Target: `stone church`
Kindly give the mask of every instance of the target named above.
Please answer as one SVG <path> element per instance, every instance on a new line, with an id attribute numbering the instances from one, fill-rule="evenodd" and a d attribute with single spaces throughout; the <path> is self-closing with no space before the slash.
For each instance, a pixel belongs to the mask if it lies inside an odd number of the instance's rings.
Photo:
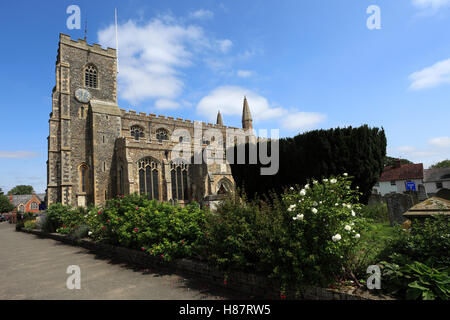
<path id="1" fill-rule="evenodd" d="M 52 92 L 52 110 L 49 121 L 47 176 L 47 205 L 58 203 L 74 206 L 85 206 L 89 204 L 103 204 L 107 200 L 116 196 L 135 193 L 144 194 L 151 199 L 176 202 L 182 205 L 194 200 L 204 203 L 213 202 L 225 194 L 233 191 L 235 186 L 230 167 L 225 158 L 225 151 L 220 154 L 224 161 L 198 164 L 186 161 L 173 161 L 172 153 L 176 144 L 183 143 L 182 138 L 172 139 L 172 133 L 177 129 L 184 129 L 193 136 L 197 122 L 159 115 L 140 113 L 120 109 L 117 103 L 117 67 L 116 50 L 111 48 L 104 49 L 98 44 L 88 45 L 84 39 L 75 41 L 66 35 L 60 34 L 56 65 L 56 84 Z M 247 135 L 253 136 L 252 119 L 247 101 L 244 97 L 242 125 Z M 216 124 L 201 123 L 202 130 L 214 129 L 224 135 L 228 129 L 238 129 L 231 127 L 225 127 L 219 111 Z M 194 139 L 187 142 L 203 151 L 212 141 L 202 134 L 198 142 Z M 218 157 L 213 152 L 211 157 Z M 194 151 L 189 155 L 194 157 Z"/>

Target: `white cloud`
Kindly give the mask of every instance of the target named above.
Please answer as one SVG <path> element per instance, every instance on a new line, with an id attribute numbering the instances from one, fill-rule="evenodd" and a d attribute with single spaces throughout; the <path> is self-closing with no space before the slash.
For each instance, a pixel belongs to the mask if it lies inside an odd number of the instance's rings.
<path id="1" fill-rule="evenodd" d="M 181 70 L 192 65 L 201 57 L 207 56 L 217 52 L 225 53 L 232 47 L 232 42 L 227 39 L 223 40 L 209 39 L 202 28 L 194 25 L 184 25 L 173 16 L 165 16 L 153 19 L 143 24 L 139 24 L 132 20 L 118 26 L 119 50 L 119 66 L 118 85 L 120 97 L 134 104 L 150 99 L 163 99 L 174 100 L 180 96 L 184 87 L 183 75 Z M 99 31 L 98 36 L 99 42 L 104 46 L 115 47 L 115 33 L 114 26 L 112 25 Z M 160 107 L 165 105 L 173 109 L 173 104 L 159 102 Z"/>
<path id="2" fill-rule="evenodd" d="M 0 151 L 0 158 L 14 159 L 25 158 L 33 158 L 38 157 L 38 154 L 34 152 L 26 151 Z"/>
<path id="3" fill-rule="evenodd" d="M 226 40 L 218 40 L 217 42 L 218 46 L 223 53 L 227 53 L 231 48 L 233 45 L 232 41 L 228 39 L 224 39 Z"/>
<path id="4" fill-rule="evenodd" d="M 203 115 L 210 120 L 214 120 L 217 115 L 217 111 L 220 110 L 223 115 L 240 116 L 242 115 L 243 102 L 244 96 L 246 96 L 249 104 L 251 113 L 254 121 L 258 121 L 281 117 L 286 112 L 283 108 L 279 108 L 271 106 L 266 98 L 250 90 L 237 86 L 222 86 L 213 90 L 206 96 L 201 99 L 197 106 L 197 113 Z"/>
<path id="5" fill-rule="evenodd" d="M 160 99 L 155 102 L 155 108 L 159 110 L 171 110 L 179 108 L 180 104 L 177 102 L 172 100 L 166 99 Z"/>
<path id="6" fill-rule="evenodd" d="M 397 148 L 399 152 L 405 152 L 410 153 L 408 152 L 413 152 L 417 149 L 415 147 L 411 146 L 402 146 Z"/>
<path id="7" fill-rule="evenodd" d="M 420 71 L 412 73 L 409 78 L 412 82 L 409 89 L 418 90 L 435 87 L 441 84 L 450 83 L 450 58 L 436 63 L 435 64 Z"/>
<path id="8" fill-rule="evenodd" d="M 253 76 L 254 74 L 254 72 L 249 70 L 238 70 L 237 73 L 238 77 L 244 78 L 248 78 Z"/>
<path id="9" fill-rule="evenodd" d="M 429 140 L 429 143 L 436 147 L 441 148 L 446 148 L 450 147 L 450 137 L 436 137 L 438 138 L 433 138 Z"/>
<path id="10" fill-rule="evenodd" d="M 286 115 L 282 120 L 282 126 L 286 129 L 290 131 L 300 131 L 314 129 L 322 122 L 327 118 L 324 114 L 312 112 L 294 112 Z"/>
<path id="11" fill-rule="evenodd" d="M 214 13 L 212 11 L 204 9 L 199 9 L 199 10 L 192 12 L 189 15 L 189 17 L 196 19 L 210 19 L 214 17 Z"/>
<path id="12" fill-rule="evenodd" d="M 415 7 L 422 9 L 429 9 L 436 10 L 450 5 L 450 0 L 413 0 L 412 2 Z"/>

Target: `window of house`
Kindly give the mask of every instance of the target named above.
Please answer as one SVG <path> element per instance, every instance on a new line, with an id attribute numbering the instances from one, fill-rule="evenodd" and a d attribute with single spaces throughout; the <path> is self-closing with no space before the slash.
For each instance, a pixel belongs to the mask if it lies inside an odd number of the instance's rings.
<path id="1" fill-rule="evenodd" d="M 165 140 L 169 140 L 168 135 L 168 131 L 165 129 L 161 128 L 156 131 L 156 139 L 160 142 L 161 142 Z"/>
<path id="2" fill-rule="evenodd" d="M 144 137 L 144 129 L 141 127 L 137 125 L 133 126 L 132 126 L 130 130 L 131 134 L 131 136 L 133 136 L 136 141 L 137 141 Z"/>
<path id="3" fill-rule="evenodd" d="M 85 70 L 85 86 L 88 87 L 93 88 L 97 88 L 98 84 L 98 75 L 97 68 L 93 65 L 88 65 Z"/>
<path id="4" fill-rule="evenodd" d="M 378 182 L 376 182 L 375 186 L 378 187 L 380 186 L 380 183 Z"/>
<path id="5" fill-rule="evenodd" d="M 38 204 L 36 202 L 32 202 L 30 205 L 30 209 L 33 210 L 37 210 L 38 208 Z"/>
<path id="6" fill-rule="evenodd" d="M 395 186 L 396 185 L 396 181 L 391 181 L 391 186 Z"/>
<path id="7" fill-rule="evenodd" d="M 174 200 L 188 200 L 188 184 L 187 180 L 188 170 L 188 165 L 182 162 L 177 163 L 171 162 L 171 176 L 172 198 Z"/>
<path id="8" fill-rule="evenodd" d="M 141 195 L 147 195 L 149 199 L 154 199 L 159 200 L 159 174 L 158 161 L 152 158 L 148 157 L 139 161 L 139 189 Z"/>
<path id="9" fill-rule="evenodd" d="M 441 182 L 437 182 L 436 185 L 437 190 L 438 189 L 442 189 L 443 187 L 443 183 Z"/>

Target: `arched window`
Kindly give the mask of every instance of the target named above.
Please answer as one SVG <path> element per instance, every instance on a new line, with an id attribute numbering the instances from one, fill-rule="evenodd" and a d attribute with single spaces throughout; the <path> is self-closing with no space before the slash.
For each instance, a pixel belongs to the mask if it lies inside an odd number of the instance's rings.
<path id="1" fill-rule="evenodd" d="M 25 206 L 22 204 L 21 203 L 18 207 L 18 212 L 20 213 L 24 213 L 25 211 Z"/>
<path id="2" fill-rule="evenodd" d="M 182 162 L 174 163 L 176 162 L 171 162 L 171 177 L 172 199 L 175 200 L 188 200 L 188 183 L 187 178 L 189 166 Z"/>
<path id="3" fill-rule="evenodd" d="M 226 194 L 230 193 L 233 189 L 232 184 L 228 179 L 224 178 L 220 180 L 217 187 L 217 194 Z"/>
<path id="4" fill-rule="evenodd" d="M 169 140 L 168 135 L 168 131 L 165 129 L 161 128 L 156 131 L 156 139 L 160 142 L 161 142 L 165 140 Z"/>
<path id="5" fill-rule="evenodd" d="M 98 75 L 97 68 L 93 65 L 88 65 L 85 69 L 85 86 L 88 87 L 93 88 L 97 88 L 98 84 Z"/>
<path id="6" fill-rule="evenodd" d="M 137 139 L 137 141 L 144 137 L 144 132 L 143 128 L 137 125 L 135 125 L 130 128 L 131 136 L 133 136 L 136 141 Z"/>
<path id="7" fill-rule="evenodd" d="M 158 162 L 152 158 L 148 157 L 139 161 L 139 187 L 141 195 L 147 194 L 149 199 L 154 199 L 159 200 L 159 173 Z"/>
<path id="8" fill-rule="evenodd" d="M 80 191 L 83 192 L 87 192 L 88 173 L 88 167 L 86 164 L 82 164 L 79 168 L 80 186 Z"/>
<path id="9" fill-rule="evenodd" d="M 32 202 L 30 205 L 30 209 L 33 210 L 37 210 L 38 208 L 38 204 L 36 202 Z"/>

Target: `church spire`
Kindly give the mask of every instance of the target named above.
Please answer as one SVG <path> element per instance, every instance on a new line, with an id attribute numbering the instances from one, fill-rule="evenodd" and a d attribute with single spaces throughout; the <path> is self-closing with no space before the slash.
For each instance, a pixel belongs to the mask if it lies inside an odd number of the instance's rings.
<path id="1" fill-rule="evenodd" d="M 220 109 L 218 112 L 216 124 L 223 126 L 223 122 L 222 117 L 220 111 Z"/>
<path id="2" fill-rule="evenodd" d="M 246 97 L 244 97 L 243 109 L 242 120 L 242 125 L 243 129 L 251 129 L 253 128 L 252 123 L 252 119 L 249 106 Z"/>

